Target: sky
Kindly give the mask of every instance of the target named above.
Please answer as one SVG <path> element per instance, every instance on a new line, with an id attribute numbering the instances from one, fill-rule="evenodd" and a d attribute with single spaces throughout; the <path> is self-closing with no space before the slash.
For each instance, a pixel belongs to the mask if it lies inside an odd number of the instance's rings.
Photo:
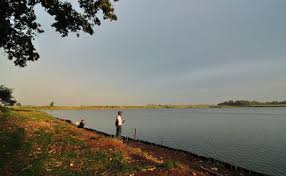
<path id="1" fill-rule="evenodd" d="M 51 26 L 53 18 L 45 14 L 41 8 L 37 8 L 38 20 L 43 26 L 45 33 L 38 36 L 34 43 L 41 57 L 38 62 L 29 62 L 26 68 L 15 67 L 12 62 L 8 60 L 6 55 L 0 53 L 0 84 L 4 84 L 8 87 L 14 88 L 14 96 L 21 103 L 27 105 L 48 105 L 52 100 L 57 105 L 135 105 L 158 104 L 213 104 L 232 99 L 244 99 L 264 101 L 279 100 L 286 100 L 286 19 L 286 0 L 182 0 L 178 1 L 164 0 L 121 0 L 114 5 L 119 19 L 114 22 L 106 21 L 99 27 L 95 27 L 95 35 L 82 34 L 78 39 L 74 34 L 62 39 Z"/>

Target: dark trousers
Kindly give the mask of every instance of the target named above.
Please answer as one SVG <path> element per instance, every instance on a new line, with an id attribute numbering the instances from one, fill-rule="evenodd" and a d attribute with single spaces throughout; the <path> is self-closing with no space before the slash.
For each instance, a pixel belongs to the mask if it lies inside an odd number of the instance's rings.
<path id="1" fill-rule="evenodd" d="M 119 138 L 121 137 L 122 127 L 123 126 L 117 126 L 116 129 L 116 137 L 120 137 Z"/>

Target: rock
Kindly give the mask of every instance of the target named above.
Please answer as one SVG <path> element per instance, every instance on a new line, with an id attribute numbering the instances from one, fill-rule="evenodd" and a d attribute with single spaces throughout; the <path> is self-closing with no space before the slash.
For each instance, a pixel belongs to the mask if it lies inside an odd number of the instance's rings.
<path id="1" fill-rule="evenodd" d="M 61 161 L 58 161 L 54 164 L 56 164 L 55 167 L 59 167 L 63 164 L 62 163 Z"/>
<path id="2" fill-rule="evenodd" d="M 214 167 L 212 167 L 211 170 L 218 171 L 218 168 Z"/>
<path id="3" fill-rule="evenodd" d="M 155 167 L 152 167 L 148 168 L 148 171 L 153 171 L 157 168 Z"/>

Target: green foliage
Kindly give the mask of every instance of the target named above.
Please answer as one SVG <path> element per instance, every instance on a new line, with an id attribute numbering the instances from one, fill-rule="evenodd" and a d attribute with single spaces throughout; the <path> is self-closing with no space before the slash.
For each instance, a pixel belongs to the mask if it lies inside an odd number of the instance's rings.
<path id="1" fill-rule="evenodd" d="M 3 105 L 8 105 L 13 106 L 16 102 L 16 101 L 12 95 L 13 91 L 13 89 L 8 88 L 3 85 L 0 85 L 0 103 L 5 104 Z"/>
<path id="2" fill-rule="evenodd" d="M 4 107 L 0 105 L 0 118 L 4 118 L 2 119 L 7 118 L 9 117 L 11 112 L 9 108 L 5 107 Z"/>
<path id="3" fill-rule="evenodd" d="M 54 107 L 54 102 L 52 101 L 49 105 L 50 107 Z"/>
<path id="4" fill-rule="evenodd" d="M 70 2 L 63 0 L 26 0 L 22 1 L 8 0 L 0 0 L 0 46 L 8 56 L 9 61 L 14 59 L 14 63 L 16 66 L 25 67 L 28 60 L 29 61 L 36 61 L 40 57 L 35 48 L 32 42 L 37 35 L 44 32 L 40 24 L 36 21 L 37 17 L 35 11 L 35 6 L 42 6 L 46 12 L 53 17 L 55 21 L 51 26 L 64 37 L 68 36 L 69 33 L 76 33 L 79 37 L 79 32 L 83 31 L 91 35 L 94 33 L 93 27 L 101 25 L 101 20 L 99 16 L 103 16 L 103 19 L 116 20 L 117 18 L 114 12 L 113 4 L 112 2 L 117 0 L 78 0 L 78 6 L 74 7 Z"/>
<path id="5" fill-rule="evenodd" d="M 262 105 L 260 106 L 273 105 L 285 105 L 286 103 L 286 101 L 282 101 L 278 102 L 280 101 L 263 102 L 256 101 L 240 100 L 235 101 L 231 100 L 228 100 L 230 101 L 226 101 L 218 104 L 218 106 L 255 106 Z"/>

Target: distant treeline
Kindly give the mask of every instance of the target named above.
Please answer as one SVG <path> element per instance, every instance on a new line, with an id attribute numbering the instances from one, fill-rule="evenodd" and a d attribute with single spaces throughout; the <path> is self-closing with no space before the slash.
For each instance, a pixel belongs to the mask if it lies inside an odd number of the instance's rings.
<path id="1" fill-rule="evenodd" d="M 114 109 L 154 109 L 173 108 L 208 108 L 213 106 L 207 105 L 160 105 L 162 104 L 157 105 L 153 105 L 149 104 L 151 105 L 139 106 L 140 105 L 136 106 L 137 105 L 131 106 L 108 105 L 98 106 L 90 106 L 86 105 L 76 106 L 36 106 L 16 106 L 13 108 L 18 110 L 21 109 L 32 109 L 53 110 L 95 110 Z"/>
<path id="2" fill-rule="evenodd" d="M 263 105 L 283 105 L 281 104 L 285 105 L 286 103 L 286 101 L 277 101 L 265 102 L 253 101 L 243 100 L 239 100 L 235 101 L 231 100 L 230 101 L 226 101 L 218 104 L 218 106 L 248 106 Z"/>

